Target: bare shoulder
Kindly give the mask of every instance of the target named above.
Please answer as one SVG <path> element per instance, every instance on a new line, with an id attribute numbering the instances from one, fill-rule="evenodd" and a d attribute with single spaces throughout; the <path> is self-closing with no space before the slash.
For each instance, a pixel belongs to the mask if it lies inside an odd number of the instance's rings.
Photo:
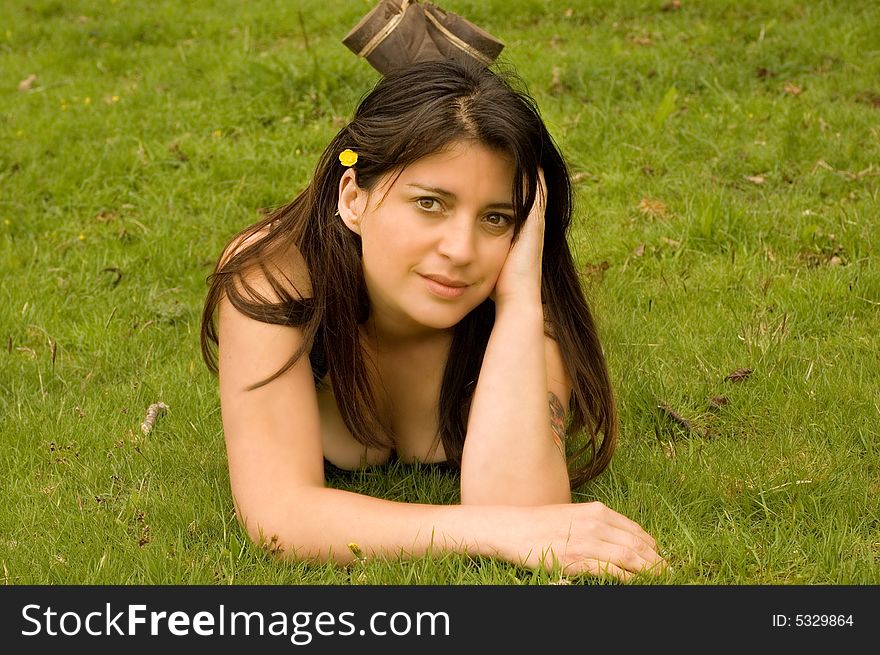
<path id="1" fill-rule="evenodd" d="M 220 345 L 221 391 L 223 383 L 222 367 L 224 351 L 228 358 L 246 356 L 250 365 L 244 368 L 236 367 L 228 373 L 230 377 L 241 378 L 244 370 L 267 371 L 271 374 L 285 363 L 302 343 L 303 335 L 301 329 L 291 326 L 281 326 L 267 323 L 251 318 L 234 307 L 224 295 L 218 304 L 219 316 L 218 328 Z M 247 283 L 248 289 L 245 296 L 252 300 L 265 300 L 271 303 L 280 302 L 279 285 L 295 299 L 311 298 L 311 282 L 306 262 L 296 245 L 280 243 L 271 247 L 256 263 L 247 266 L 240 275 Z M 267 236 L 267 229 L 249 236 L 236 238 L 228 245 L 220 259 L 218 270 L 222 269 L 236 254 Z M 240 281 L 236 279 L 236 289 L 243 291 Z"/>
<path id="2" fill-rule="evenodd" d="M 295 489 L 324 486 L 319 410 L 310 361 L 306 352 L 293 366 L 269 383 L 253 389 L 249 387 L 270 377 L 282 368 L 304 345 L 304 332 L 300 327 L 270 324 L 253 319 L 238 310 L 224 296 L 218 305 L 219 373 L 221 415 L 227 450 L 231 486 L 240 517 L 253 538 L 255 529 L 272 515 L 272 508 Z M 265 263 L 279 279 L 287 279 L 294 291 L 310 291 L 305 263 L 296 247 L 286 247 L 271 256 Z M 249 285 L 270 300 L 278 297 L 275 289 L 265 276 L 262 267 L 258 266 L 244 275 Z M 223 257 L 228 258 L 249 242 L 245 240 L 230 244 Z"/>
<path id="3" fill-rule="evenodd" d="M 308 298 L 312 296 L 311 279 L 307 264 L 299 248 L 292 242 L 279 239 L 268 248 L 262 260 L 263 267 L 256 263 L 248 267 L 242 274 L 247 285 L 271 302 L 279 302 L 280 296 L 267 275 L 268 270 L 277 283 L 295 298 Z M 221 256 L 218 266 L 219 271 L 237 254 L 269 236 L 269 228 L 264 228 L 258 232 L 248 235 L 241 235 L 230 242 Z M 236 285 L 239 290 L 241 285 Z"/>

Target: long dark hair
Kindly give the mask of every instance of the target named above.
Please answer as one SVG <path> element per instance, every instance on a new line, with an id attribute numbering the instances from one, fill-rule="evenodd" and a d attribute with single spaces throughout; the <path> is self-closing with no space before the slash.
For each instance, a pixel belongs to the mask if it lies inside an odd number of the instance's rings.
<path id="1" fill-rule="evenodd" d="M 366 446 L 388 448 L 394 445 L 393 431 L 378 416 L 357 327 L 368 318 L 370 309 L 361 262 L 361 239 L 336 216 L 339 182 L 344 169 L 337 155 L 348 147 L 358 153 L 355 175 L 359 186 L 370 191 L 382 179 L 460 140 L 474 140 L 511 158 L 515 166 L 513 197 L 516 239 L 536 194 L 539 168 L 543 169 L 548 190 L 542 270 L 542 293 L 548 334 L 557 340 L 573 387 L 568 428 L 569 470 L 572 489 L 603 471 L 612 457 L 618 429 L 615 401 L 597 331 L 566 240 L 571 221 L 572 193 L 568 169 L 525 86 L 514 73 L 448 62 L 424 62 L 384 76 L 360 103 L 351 122 L 339 131 L 320 157 L 311 182 L 294 200 L 236 235 L 231 241 L 251 241 L 210 274 L 200 334 L 203 358 L 212 372 L 219 372 L 214 347 L 220 345 L 213 314 L 224 294 L 241 313 L 263 322 L 302 327 L 305 343 L 278 372 L 248 389 L 258 388 L 286 372 L 307 351 L 314 369 L 328 370 L 342 419 L 355 439 Z M 465 437 L 467 413 L 494 322 L 494 303 L 488 298 L 457 324 L 442 381 L 438 415 L 439 431 L 447 458 L 459 466 Z M 312 286 L 311 297 L 292 294 L 266 267 L 269 256 L 294 244 L 307 264 Z M 259 266 L 281 301 L 271 302 L 248 286 L 243 274 Z M 573 448 L 582 429 L 587 442 Z"/>

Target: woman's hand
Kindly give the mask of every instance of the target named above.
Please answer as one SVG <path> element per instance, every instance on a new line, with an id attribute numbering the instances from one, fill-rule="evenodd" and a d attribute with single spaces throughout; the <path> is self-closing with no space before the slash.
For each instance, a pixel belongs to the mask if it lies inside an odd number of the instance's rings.
<path id="1" fill-rule="evenodd" d="M 491 297 L 498 307 L 516 298 L 524 298 L 531 302 L 536 299 L 540 304 L 541 292 L 541 275 L 547 190 L 543 170 L 539 169 L 538 187 L 534 203 L 517 239 L 511 248 L 503 265 Z"/>
<path id="2" fill-rule="evenodd" d="M 510 535 L 512 539 L 499 554 L 503 558 L 530 568 L 544 568 L 550 572 L 556 562 L 564 575 L 590 574 L 598 576 L 609 576 L 625 581 L 640 573 L 660 574 L 668 569 L 668 563 L 658 554 L 656 541 L 636 523 L 599 502 L 541 506 L 529 508 L 531 515 L 528 521 Z"/>

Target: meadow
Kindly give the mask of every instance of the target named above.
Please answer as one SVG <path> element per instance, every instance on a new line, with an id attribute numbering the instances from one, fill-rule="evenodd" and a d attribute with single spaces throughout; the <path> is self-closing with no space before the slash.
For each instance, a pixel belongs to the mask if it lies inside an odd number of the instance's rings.
<path id="1" fill-rule="evenodd" d="M 880 3 L 855 1 L 712 0 L 441 0 L 438 4 L 471 20 L 506 43 L 501 58 L 524 78 L 574 173 L 577 205 L 571 240 L 608 357 L 622 417 L 619 445 L 610 469 L 575 493 L 578 501 L 599 500 L 642 524 L 657 539 L 673 571 L 634 584 L 771 585 L 880 584 L 880 30 Z M 0 517 L 0 581 L 6 584 L 596 584 L 599 580 L 532 571 L 496 560 L 461 556 L 361 562 L 349 567 L 280 562 L 250 542 L 237 522 L 230 494 L 217 385 L 201 359 L 198 336 L 207 278 L 228 238 L 304 188 L 319 154 L 379 75 L 340 40 L 375 3 L 358 0 L 138 2 L 123 0 L 2 0 L 0 31 Z M 391 499 L 438 503 L 458 502 L 456 476 L 399 465 L 330 483 Z M 151 404 L 166 404 L 147 434 L 141 428 Z"/>

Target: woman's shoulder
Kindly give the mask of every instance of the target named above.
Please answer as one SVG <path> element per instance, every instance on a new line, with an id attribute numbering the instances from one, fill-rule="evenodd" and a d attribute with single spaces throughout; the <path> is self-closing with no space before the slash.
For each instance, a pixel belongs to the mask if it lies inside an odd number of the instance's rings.
<path id="1" fill-rule="evenodd" d="M 238 266 L 234 269 L 248 286 L 270 302 L 280 302 L 284 300 L 280 291 L 282 289 L 296 300 L 311 298 L 313 293 L 308 264 L 295 242 L 284 233 L 267 226 L 254 232 L 244 232 L 233 238 L 223 251 L 218 264 L 217 270 L 222 272 L 232 258 L 254 246 L 260 246 Z"/>

